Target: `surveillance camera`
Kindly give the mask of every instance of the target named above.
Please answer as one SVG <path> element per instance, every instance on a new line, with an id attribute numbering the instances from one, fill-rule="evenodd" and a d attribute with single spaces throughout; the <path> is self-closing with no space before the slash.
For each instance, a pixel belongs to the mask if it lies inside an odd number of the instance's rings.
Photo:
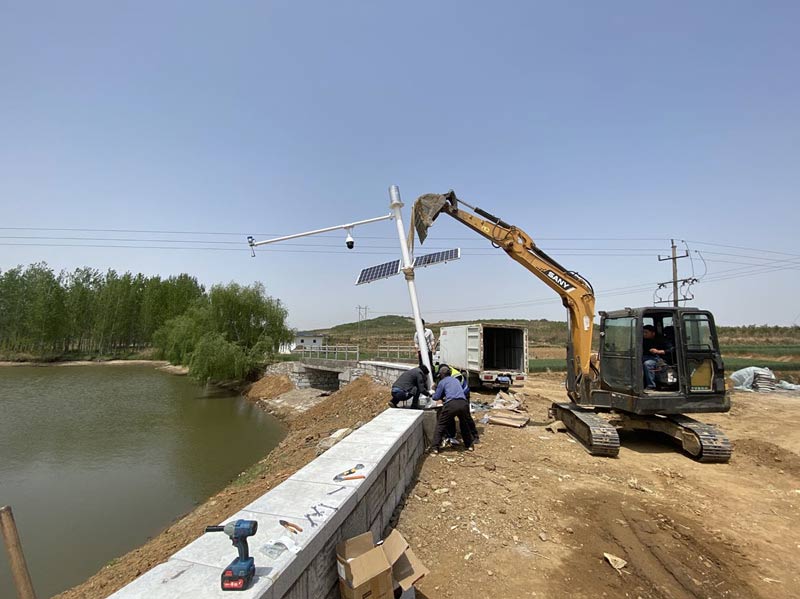
<path id="1" fill-rule="evenodd" d="M 354 247 L 354 240 L 351 234 L 349 233 L 348 233 L 345 241 L 347 249 L 353 249 Z"/>

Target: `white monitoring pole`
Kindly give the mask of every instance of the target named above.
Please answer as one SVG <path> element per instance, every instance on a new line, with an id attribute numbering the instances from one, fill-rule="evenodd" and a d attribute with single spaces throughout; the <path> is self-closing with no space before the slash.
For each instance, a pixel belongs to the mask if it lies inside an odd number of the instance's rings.
<path id="1" fill-rule="evenodd" d="M 322 233 L 343 229 L 348 232 L 345 243 L 349 250 L 354 248 L 354 241 L 352 237 L 352 229 L 357 226 L 394 218 L 394 214 L 391 213 L 387 215 L 346 224 L 295 234 L 284 236 L 262 241 L 256 242 L 252 236 L 248 236 L 247 240 L 251 248 L 259 246 Z"/>
<path id="2" fill-rule="evenodd" d="M 414 270 L 404 230 L 401 209 L 404 205 L 401 200 L 398 185 L 393 185 L 389 187 L 390 201 L 390 207 L 393 213 L 398 233 L 403 261 L 402 268 L 408 287 L 419 347 L 421 361 L 428 369 L 428 380 L 429 388 L 433 387 L 433 366 L 430 362 L 427 343 L 421 319 L 414 278 Z"/>
<path id="3" fill-rule="evenodd" d="M 398 186 L 394 185 L 389 187 L 391 213 L 387 215 L 364 220 L 275 238 L 257 242 L 251 235 L 246 239 L 255 257 L 255 247 L 307 236 L 343 229 L 347 231 L 345 243 L 348 249 L 353 249 L 354 243 L 352 236 L 352 229 L 357 226 L 391 219 L 395 219 L 402 255 L 402 268 L 408 287 L 417 336 L 420 348 L 421 362 L 427 366 L 429 372 L 428 377 L 429 388 L 433 386 L 433 366 L 430 362 L 427 343 L 421 319 L 414 279 L 414 262 L 410 254 L 402 220 L 401 209 L 404 205 L 401 200 Z M 458 258 L 461 250 L 450 250 L 451 255 L 436 261 L 445 261 Z"/>

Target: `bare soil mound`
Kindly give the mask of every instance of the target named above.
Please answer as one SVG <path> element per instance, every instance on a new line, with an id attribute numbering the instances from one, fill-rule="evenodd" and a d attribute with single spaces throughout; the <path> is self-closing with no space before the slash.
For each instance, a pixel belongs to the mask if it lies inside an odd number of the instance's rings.
<path id="1" fill-rule="evenodd" d="M 789 473 L 800 478 L 800 457 L 796 454 L 770 442 L 751 438 L 743 438 L 735 441 L 734 451 L 737 457 L 748 460 L 757 466 L 772 469 L 776 474 Z"/>
<path id="2" fill-rule="evenodd" d="M 266 375 L 250 387 L 246 394 L 247 399 L 252 400 L 266 400 L 274 398 L 295 388 L 287 375 Z"/>

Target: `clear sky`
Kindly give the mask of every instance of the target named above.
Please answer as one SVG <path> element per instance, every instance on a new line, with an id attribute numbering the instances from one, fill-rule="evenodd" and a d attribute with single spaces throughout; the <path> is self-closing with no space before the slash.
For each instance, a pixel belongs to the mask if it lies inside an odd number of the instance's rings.
<path id="1" fill-rule="evenodd" d="M 357 320 L 357 305 L 368 306 L 368 316 L 411 311 L 402 277 L 354 287 L 359 269 L 395 258 L 399 253 L 394 223 L 382 222 L 355 230 L 356 250 L 347 251 L 340 233 L 284 243 L 250 257 L 245 235 L 262 239 L 388 214 L 388 185 L 400 185 L 406 219 L 417 195 L 455 189 L 460 197 L 519 226 L 565 266 L 580 272 L 594 284 L 600 311 L 652 304 L 656 283 L 670 280 L 669 239 L 692 256 L 679 261 L 680 276 L 698 278 L 690 305 L 712 309 L 720 324 L 800 324 L 800 244 L 798 238 L 800 171 L 800 4 L 793 1 L 378 2 L 0 1 L 0 270 L 44 260 L 57 270 L 87 266 L 165 275 L 189 272 L 205 284 L 260 281 L 290 309 L 290 325 L 304 329 Z M 557 295 L 478 236 L 444 216 L 437 221 L 422 251 L 462 247 L 462 260 L 417 271 L 420 301 L 425 319 L 535 318 L 566 319 Z"/>

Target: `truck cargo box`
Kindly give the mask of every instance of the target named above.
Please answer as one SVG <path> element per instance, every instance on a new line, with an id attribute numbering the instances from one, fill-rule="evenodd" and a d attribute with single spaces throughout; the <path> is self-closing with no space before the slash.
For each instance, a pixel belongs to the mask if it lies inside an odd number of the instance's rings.
<path id="1" fill-rule="evenodd" d="M 528 362 L 527 328 L 518 326 L 479 323 L 475 324 L 444 327 L 440 330 L 439 350 L 440 362 L 469 373 L 471 386 L 480 385 L 493 388 L 506 388 L 513 384 L 522 384 L 526 378 Z"/>

